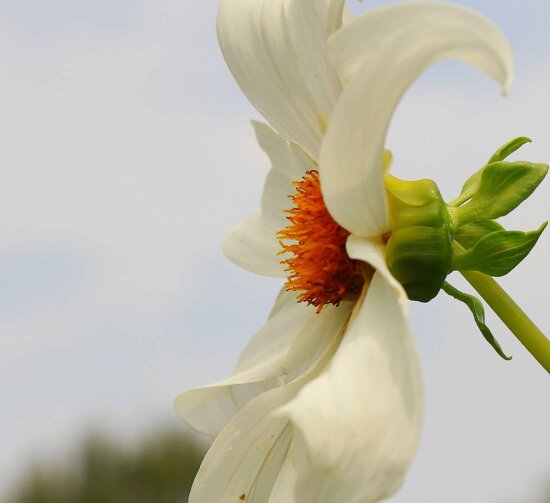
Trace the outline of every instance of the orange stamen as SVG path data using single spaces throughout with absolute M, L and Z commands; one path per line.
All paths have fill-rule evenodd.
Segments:
M 327 303 L 337 305 L 344 299 L 358 295 L 364 283 L 363 275 L 358 261 L 350 259 L 346 251 L 345 244 L 350 233 L 333 220 L 325 206 L 320 187 L 319 173 L 315 170 L 310 170 L 300 181 L 294 182 L 296 193 L 290 197 L 296 207 L 286 211 L 290 225 L 276 234 L 283 249 L 280 254 L 289 253 L 293 256 L 280 262 L 287 266 L 286 270 L 289 274 L 285 287 L 289 291 L 303 292 L 298 296 L 298 302 L 305 302 L 316 307 L 318 314 Z M 291 241 L 292 245 L 285 242 Z

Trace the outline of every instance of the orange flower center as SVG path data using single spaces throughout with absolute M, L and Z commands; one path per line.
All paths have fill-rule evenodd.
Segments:
M 338 305 L 343 299 L 355 297 L 359 294 L 364 283 L 363 275 L 358 261 L 350 259 L 345 249 L 346 241 L 350 233 L 333 220 L 326 207 L 321 193 L 319 175 L 316 170 L 310 170 L 300 181 L 294 182 L 296 193 L 290 197 L 294 204 L 293 208 L 286 211 L 290 225 L 276 234 L 283 249 L 280 254 L 288 253 L 293 255 L 280 263 L 287 265 L 286 270 L 289 274 L 285 287 L 288 291 L 301 292 L 298 298 L 298 302 L 305 302 L 316 307 L 318 314 L 326 304 Z

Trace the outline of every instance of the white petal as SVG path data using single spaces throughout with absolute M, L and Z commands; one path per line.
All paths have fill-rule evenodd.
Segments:
M 193 486 L 190 497 L 190 503 L 220 502 L 221 503 L 242 501 L 242 494 L 248 503 L 266 503 L 285 459 L 294 434 L 288 423 L 288 418 L 272 416 L 271 412 L 291 400 L 305 383 L 316 376 L 333 354 L 339 342 L 350 312 L 346 316 L 342 316 L 338 308 L 333 308 L 331 316 L 325 316 L 324 323 L 318 323 L 305 334 L 312 341 L 317 337 L 313 336 L 314 331 L 322 332 L 324 338 L 330 341 L 323 349 L 321 357 L 317 360 L 314 366 L 307 364 L 298 378 L 289 383 L 266 392 L 249 401 L 227 425 L 216 439 L 202 464 Z
M 353 14 L 347 6 L 344 6 L 341 25 L 346 25 L 350 23 L 354 18 Z
M 244 93 L 256 108 L 284 138 L 302 146 L 313 158 L 317 159 L 320 141 L 325 125 L 340 90 L 339 80 L 329 60 L 326 42 L 329 31 L 337 26 L 342 16 L 342 11 L 326 1 L 310 0 L 222 0 L 218 18 L 218 35 L 221 48 L 228 65 Z
M 372 11 L 345 26 L 331 37 L 329 44 L 334 61 L 344 86 L 340 99 L 334 109 L 321 150 L 320 173 L 324 199 L 331 214 L 341 225 L 354 234 L 364 236 L 380 235 L 389 229 L 382 169 L 384 145 L 388 127 L 396 106 L 407 89 L 427 67 L 442 59 L 457 59 L 474 65 L 492 77 L 507 89 L 512 79 L 512 54 L 505 37 L 492 22 L 472 10 L 439 2 L 424 2 L 389 6 Z
M 348 17 L 350 15 L 348 10 L 345 7 L 345 0 L 329 0 L 329 5 L 327 15 L 327 34 L 330 35 L 339 29 L 342 25 L 344 16 Z
M 293 205 L 288 197 L 296 192 L 293 182 L 301 179 L 307 170 L 316 169 L 315 162 L 297 146 L 287 142 L 282 138 L 270 127 L 259 122 L 253 121 L 258 142 L 269 158 L 271 163 L 271 168 L 267 175 L 262 195 L 261 214 L 255 215 L 242 222 L 230 231 L 224 240 L 223 249 L 225 255 L 239 266 L 258 274 L 276 277 L 285 277 L 284 267 L 281 263 L 282 258 L 278 254 L 282 249 L 276 237 L 277 233 L 288 225 L 284 211 Z
M 346 243 L 346 250 L 349 257 L 367 263 L 384 276 L 386 280 L 393 289 L 396 297 L 407 320 L 409 313 L 409 301 L 406 292 L 400 283 L 393 276 L 389 270 L 386 263 L 385 256 L 386 245 L 378 238 L 362 238 L 350 235 Z
M 185 392 L 178 396 L 175 404 L 178 415 L 192 427 L 211 436 L 216 436 L 232 416 L 250 399 L 260 393 L 280 384 L 284 374 L 281 364 L 294 340 L 302 330 L 312 315 L 312 311 L 302 304 L 296 303 L 296 295 L 285 292 L 279 296 L 272 315 L 266 324 L 251 340 L 242 353 L 233 375 L 226 380 L 197 389 Z
M 265 326 L 258 332 L 243 351 L 234 373 L 230 378 L 208 386 L 183 393 L 176 400 L 176 410 L 179 416 L 192 427 L 213 437 L 217 435 L 231 418 L 248 402 L 257 395 L 291 380 L 303 373 L 317 362 L 332 340 L 333 335 L 350 315 L 352 303 L 342 303 L 339 307 L 329 306 L 317 316 L 315 309 L 297 302 L 295 293 L 284 292 L 280 295 L 272 315 Z
M 285 277 L 284 267 L 280 264 L 282 259 L 278 254 L 282 249 L 276 239 L 276 234 L 283 228 L 259 214 L 250 217 L 231 229 L 224 239 L 223 250 L 224 255 L 237 265 L 249 271 L 266 276 L 279 277 Z
M 247 404 L 219 435 L 208 452 L 195 479 L 189 498 L 189 503 L 224 502 L 241 502 L 243 493 L 247 502 L 265 503 L 266 499 L 262 500 L 254 498 L 253 492 L 256 484 L 263 493 L 265 485 L 269 491 L 284 459 L 293 432 L 288 430 L 288 419 L 271 417 L 271 411 L 293 397 L 297 390 L 295 385 L 273 389 L 259 396 Z
M 289 455 L 299 467 L 295 490 L 295 501 L 301 503 L 369 503 L 389 496 L 400 486 L 417 446 L 421 423 L 422 407 L 421 377 L 415 343 L 392 286 L 377 272 L 360 306 L 355 311 L 341 345 L 321 375 L 307 384 L 294 399 L 277 412 L 283 417 L 289 416 L 295 428 L 296 448 L 291 450 Z
M 284 211 L 293 205 L 288 198 L 296 192 L 293 182 L 300 180 L 308 170 L 317 169 L 317 164 L 311 158 L 296 145 L 287 142 L 270 127 L 257 121 L 253 121 L 257 139 L 260 146 L 268 156 L 271 163 L 271 168 L 267 175 L 262 196 L 262 213 L 265 217 L 277 222 L 281 229 L 288 224 Z

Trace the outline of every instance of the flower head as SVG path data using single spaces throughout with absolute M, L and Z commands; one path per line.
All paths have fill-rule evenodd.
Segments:
M 190 503 L 233 502 L 277 503 L 369 503 L 387 498 L 399 488 L 418 444 L 422 414 L 421 374 L 414 339 L 409 328 L 407 295 L 386 264 L 386 244 L 392 228 L 384 179 L 385 137 L 393 113 L 404 92 L 428 66 L 445 58 L 459 59 L 478 67 L 507 89 L 512 75 L 512 54 L 504 36 L 489 20 L 471 10 L 439 2 L 406 3 L 377 9 L 351 21 L 342 0 L 222 0 L 218 21 L 219 41 L 228 65 L 246 96 L 271 125 L 254 123 L 258 141 L 272 162 L 263 193 L 261 212 L 237 226 L 226 239 L 223 250 L 234 262 L 256 273 L 288 278 L 266 324 L 253 338 L 242 354 L 232 377 L 217 384 L 182 394 L 175 403 L 180 416 L 192 426 L 216 438 L 200 469 L 190 497 Z

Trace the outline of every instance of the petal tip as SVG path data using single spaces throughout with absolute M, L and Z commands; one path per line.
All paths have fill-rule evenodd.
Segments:
M 510 73 L 501 88 L 502 94 L 503 97 L 507 97 L 510 91 L 514 81 L 514 74 Z

